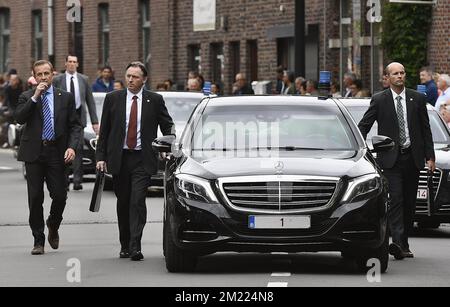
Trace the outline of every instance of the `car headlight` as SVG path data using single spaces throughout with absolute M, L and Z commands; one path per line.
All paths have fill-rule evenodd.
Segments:
M 360 177 L 356 178 L 350 181 L 346 192 L 343 198 L 342 197 L 342 202 L 347 202 L 345 203 L 354 202 L 367 198 L 371 194 L 377 192 L 381 185 L 381 178 L 379 174 L 371 174 Z
M 177 194 L 187 199 L 203 202 L 212 203 L 219 203 L 212 189 L 209 181 L 194 176 L 183 174 L 177 174 L 175 177 L 175 189 Z

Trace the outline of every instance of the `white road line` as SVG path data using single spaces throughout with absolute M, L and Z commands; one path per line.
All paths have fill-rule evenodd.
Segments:
M 271 276 L 274 277 L 291 277 L 291 273 L 281 273 L 275 272 L 274 274 L 273 272 Z
M 286 282 L 269 282 L 267 287 L 275 287 L 273 288 L 277 287 L 279 288 L 284 287 L 288 287 L 288 283 Z
M 14 168 L 8 167 L 0 167 L 0 170 L 7 171 L 14 170 Z

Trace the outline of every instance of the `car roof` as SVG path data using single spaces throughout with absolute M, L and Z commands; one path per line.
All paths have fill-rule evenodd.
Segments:
M 331 99 L 319 99 L 319 97 L 311 96 L 279 96 L 261 95 L 253 95 L 249 96 L 228 96 L 210 97 L 208 105 L 218 106 L 239 105 L 244 105 L 277 104 L 281 105 L 292 104 L 296 104 L 316 106 L 318 105 L 332 107 L 338 107 L 335 101 Z
M 370 104 L 371 99 L 369 98 L 339 98 L 339 99 L 345 107 L 346 106 L 352 106 L 357 107 L 359 106 L 364 107 L 368 107 Z M 427 103 L 427 110 L 430 111 L 435 110 L 435 109 L 432 105 Z
M 195 92 L 175 91 L 159 91 L 155 93 L 157 93 L 163 96 L 163 97 L 172 98 L 198 98 L 200 102 L 200 100 L 206 96 L 203 93 L 199 92 Z

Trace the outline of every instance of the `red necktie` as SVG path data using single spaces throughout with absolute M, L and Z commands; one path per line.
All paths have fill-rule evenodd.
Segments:
M 138 97 L 137 96 L 133 96 L 132 101 L 133 99 L 130 115 L 128 129 L 127 135 L 127 139 L 126 143 L 129 149 L 135 149 L 137 145 L 137 126 L 138 108 L 137 101 Z

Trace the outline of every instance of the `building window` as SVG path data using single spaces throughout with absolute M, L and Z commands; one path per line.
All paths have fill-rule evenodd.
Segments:
M 231 69 L 230 84 L 233 84 L 235 81 L 235 76 L 239 73 L 241 68 L 240 67 L 240 42 L 231 42 L 230 45 L 230 59 Z
M 83 66 L 84 60 L 83 34 L 83 9 L 81 6 L 81 22 L 73 22 L 69 23 L 69 53 L 77 57 L 79 65 L 77 70 L 82 73 L 84 68 Z
M 148 65 L 150 61 L 150 31 L 151 27 L 150 12 L 150 0 L 140 0 L 140 12 L 141 30 L 140 28 L 141 34 L 141 52 L 140 56 L 144 64 Z
M 190 45 L 188 48 L 188 67 L 189 71 L 195 71 L 201 73 L 201 63 L 200 46 L 198 45 Z
M 215 44 L 211 44 L 211 60 L 212 74 L 212 78 L 213 82 L 219 83 L 222 87 L 224 80 L 223 72 L 224 68 L 224 61 L 223 44 L 221 43 L 217 43 Z
M 99 57 L 99 61 L 101 65 L 109 65 L 109 59 L 110 37 L 109 11 L 109 5 L 104 3 L 99 4 L 99 29 L 100 39 L 99 37 L 100 46 L 99 50 L 100 52 Z
M 4 8 L 0 8 L 0 72 L 4 72 L 7 70 L 9 62 L 9 53 L 10 33 L 10 13 L 9 9 Z
M 258 79 L 258 52 L 257 41 L 255 40 L 251 40 L 247 41 L 247 61 L 249 76 L 249 80 L 250 82 L 259 80 Z
M 32 57 L 33 57 L 35 61 L 39 60 L 43 58 L 43 39 L 42 18 L 42 11 L 40 10 L 36 10 L 32 12 Z
M 282 66 L 283 68 L 288 70 L 291 71 L 295 71 L 295 42 L 293 37 L 288 37 L 290 38 L 280 38 L 277 40 L 278 60 L 278 66 Z

